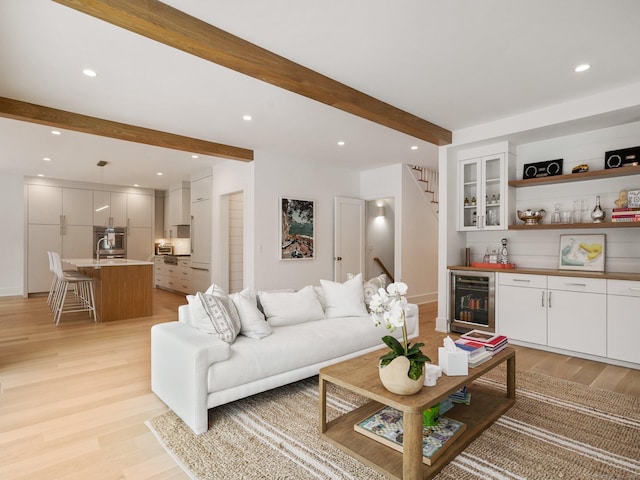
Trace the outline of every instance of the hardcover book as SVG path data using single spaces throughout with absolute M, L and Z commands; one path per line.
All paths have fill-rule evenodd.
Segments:
M 403 413 L 391 407 L 385 407 L 353 427 L 356 431 L 400 452 L 403 452 Z M 447 444 L 451 443 L 466 430 L 466 424 L 440 415 L 436 426 L 423 427 L 423 463 L 430 466 L 446 449 Z

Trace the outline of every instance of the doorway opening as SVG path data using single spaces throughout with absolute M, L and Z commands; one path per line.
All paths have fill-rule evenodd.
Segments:
M 227 261 L 228 294 L 241 291 L 244 285 L 244 192 L 240 191 L 222 196 L 222 209 L 226 226 L 225 256 Z
M 391 197 L 368 201 L 366 203 L 366 231 L 365 278 L 370 279 L 383 273 L 387 274 L 389 283 L 394 280 L 395 262 L 395 199 Z

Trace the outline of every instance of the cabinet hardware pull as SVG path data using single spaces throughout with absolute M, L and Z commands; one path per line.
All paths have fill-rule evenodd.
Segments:
M 530 280 L 528 279 L 520 279 L 516 278 L 512 280 L 515 282 L 521 282 L 530 283 Z
M 634 291 L 640 291 L 640 288 L 634 287 L 629 287 L 629 290 Z
M 577 286 L 586 287 L 586 284 L 582 283 L 570 283 L 568 282 L 564 284 L 568 286 Z
M 541 306 L 544 307 L 545 305 L 544 296 L 545 298 L 545 293 L 543 290 L 541 293 Z
M 551 296 L 552 292 L 550 290 L 548 293 L 548 307 L 550 308 L 552 307 L 551 300 Z

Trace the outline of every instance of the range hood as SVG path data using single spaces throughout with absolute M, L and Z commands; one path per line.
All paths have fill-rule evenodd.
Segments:
M 169 230 L 170 238 L 190 238 L 190 225 L 172 225 Z

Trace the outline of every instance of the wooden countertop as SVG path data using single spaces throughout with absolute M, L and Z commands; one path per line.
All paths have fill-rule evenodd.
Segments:
M 98 267 L 121 266 L 144 265 L 154 265 L 154 262 L 145 261 L 132 259 L 116 258 L 111 259 L 107 258 L 101 259 L 98 261 L 94 258 L 76 258 L 66 259 L 66 258 L 61 261 L 75 266 L 79 268 L 84 267 L 93 267 L 98 268 Z
M 590 278 L 613 279 L 621 280 L 640 281 L 640 273 L 624 272 L 594 272 L 570 270 L 549 269 L 537 268 L 528 268 L 518 267 L 513 269 L 468 267 L 460 265 L 452 265 L 447 268 L 451 270 L 470 271 L 480 271 L 525 274 L 564 276 Z

